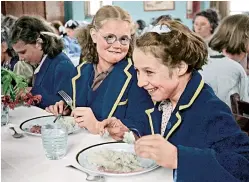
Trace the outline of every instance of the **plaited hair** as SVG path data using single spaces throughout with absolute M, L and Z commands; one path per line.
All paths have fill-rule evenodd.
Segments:
M 104 6 L 98 10 L 91 23 L 91 24 L 87 25 L 87 27 L 83 27 L 77 28 L 75 34 L 82 49 L 82 59 L 94 63 L 98 63 L 98 54 L 96 49 L 96 45 L 94 44 L 92 39 L 90 35 L 90 29 L 92 28 L 99 29 L 103 26 L 106 21 L 111 20 L 119 20 L 126 21 L 131 24 L 131 30 L 132 34 L 131 37 L 132 39 L 130 43 L 128 53 L 126 57 L 131 57 L 133 49 L 133 43 L 135 30 L 133 21 L 132 20 L 130 15 L 125 11 L 124 10 L 117 6 L 113 6 L 107 5 L 108 6 Z
M 191 72 L 194 70 L 200 70 L 203 65 L 207 63 L 207 57 L 208 53 L 207 51 L 207 47 L 204 41 L 197 35 L 184 25 L 177 21 L 168 20 L 168 21 L 163 22 L 159 25 L 167 25 L 171 31 L 167 33 L 161 33 L 161 34 L 154 32 L 148 32 L 143 35 L 136 40 L 135 46 L 141 50 L 145 53 L 150 52 L 153 56 L 162 60 L 163 64 L 171 68 L 172 68 L 179 64 L 183 60 L 188 66 L 187 72 Z

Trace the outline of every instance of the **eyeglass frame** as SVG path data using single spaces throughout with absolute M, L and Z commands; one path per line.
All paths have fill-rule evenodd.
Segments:
M 126 46 L 129 45 L 132 40 L 132 38 L 128 37 L 129 36 L 125 37 L 130 41 L 126 44 L 122 44 L 121 42 L 121 38 L 123 38 L 125 36 L 127 35 L 125 35 L 121 37 L 120 36 L 119 40 L 115 34 L 111 34 L 111 33 L 105 36 L 101 34 L 103 33 L 100 33 L 100 31 L 96 29 L 97 32 L 105 39 L 106 43 L 110 45 L 115 43 L 116 41 L 120 41 L 119 42 L 122 46 Z M 109 38 L 107 37 L 111 35 L 115 37 L 115 40 L 113 42 L 109 43 L 107 39 Z

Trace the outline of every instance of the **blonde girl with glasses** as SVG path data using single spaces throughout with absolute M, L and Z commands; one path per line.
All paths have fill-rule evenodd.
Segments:
M 72 94 L 74 109 L 72 110 L 71 115 L 75 117 L 75 121 L 82 127 L 87 128 L 92 133 L 97 134 L 99 131 L 99 123 L 106 118 L 115 117 L 121 120 L 123 124 L 132 128 L 134 123 L 141 123 L 148 120 L 148 117 L 144 111 L 154 105 L 150 97 L 144 89 L 137 86 L 137 80 L 136 73 L 131 58 L 133 46 L 133 40 L 135 31 L 133 22 L 130 15 L 125 11 L 119 7 L 115 6 L 104 6 L 98 10 L 92 21 L 86 28 L 82 28 L 78 30 L 77 36 L 82 49 L 83 63 L 78 66 L 76 75 L 72 80 L 72 91 L 68 90 L 67 92 Z M 47 108 L 47 111 L 57 114 L 62 112 L 64 107 L 64 102 L 61 101 Z M 69 114 L 69 109 L 63 114 Z M 118 130 L 114 132 L 120 133 L 122 129 Z

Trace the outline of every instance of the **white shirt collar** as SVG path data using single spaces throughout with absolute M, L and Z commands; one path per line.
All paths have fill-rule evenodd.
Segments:
M 47 55 L 48 54 L 44 55 L 38 67 L 35 69 L 34 74 L 37 74 L 40 70 L 41 67 L 45 60 L 47 56 Z

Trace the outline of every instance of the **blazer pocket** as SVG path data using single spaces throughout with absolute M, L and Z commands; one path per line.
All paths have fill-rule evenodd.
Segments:
M 119 102 L 118 106 L 126 105 L 128 103 L 128 99 L 124 100 L 126 101 Z

